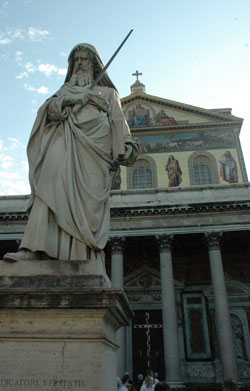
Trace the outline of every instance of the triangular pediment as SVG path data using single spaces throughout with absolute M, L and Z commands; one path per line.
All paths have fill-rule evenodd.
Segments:
M 126 290 L 133 289 L 140 290 L 160 288 L 161 286 L 161 281 L 160 274 L 159 270 L 154 269 L 147 265 L 144 265 L 133 272 L 127 275 L 124 280 L 124 286 Z M 175 287 L 180 289 L 183 288 L 183 284 L 179 283 L 178 281 L 174 281 Z
M 132 273 L 126 276 L 124 280 L 124 284 L 126 288 L 144 288 L 160 287 L 160 275 L 159 271 L 152 268 L 146 265 L 143 266 Z
M 217 109 L 211 110 L 189 105 L 174 101 L 157 97 L 143 93 L 134 93 L 121 99 L 124 114 L 131 129 L 155 128 L 156 129 L 168 127 L 182 127 L 196 125 L 206 125 L 222 123 L 231 124 L 240 128 L 243 120 L 230 114 L 230 109 Z

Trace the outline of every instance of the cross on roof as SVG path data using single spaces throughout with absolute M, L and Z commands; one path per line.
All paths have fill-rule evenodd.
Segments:
M 138 82 L 138 76 L 142 75 L 142 73 L 140 73 L 137 69 L 136 72 L 132 74 L 132 76 L 136 76 Z

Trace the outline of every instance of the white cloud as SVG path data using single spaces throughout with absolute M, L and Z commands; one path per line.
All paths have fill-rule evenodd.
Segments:
M 55 74 L 61 76 L 65 76 L 67 72 L 67 68 L 59 68 L 57 67 L 53 64 L 44 63 L 40 63 L 40 60 L 37 60 L 38 66 L 36 66 L 31 62 L 23 63 L 22 61 L 22 57 L 23 53 L 21 52 L 16 52 L 16 61 L 19 66 L 25 69 L 25 70 L 16 75 L 15 78 L 18 79 L 29 78 L 30 75 L 36 73 L 34 72 L 38 71 L 42 73 L 47 77 L 49 77 Z M 40 90 L 44 92 L 44 89 Z
M 49 93 L 49 89 L 47 87 L 43 86 L 41 86 L 41 87 L 37 89 L 38 94 L 48 94 Z
M 30 73 L 34 73 L 35 71 L 35 66 L 30 62 L 29 62 L 24 65 L 24 66 L 26 70 Z
M 26 172 L 28 172 L 29 169 L 28 162 L 27 160 L 23 160 L 21 161 L 23 168 L 23 170 Z
M 19 178 L 19 174 L 16 172 L 11 173 L 6 171 L 0 171 L 0 178 L 4 180 L 6 178 L 14 180 Z
M 13 158 L 10 156 L 2 154 L 0 154 L 0 166 L 2 169 L 6 169 L 13 166 Z
M 49 76 L 54 72 L 57 72 L 57 67 L 56 69 L 55 65 L 51 64 L 41 64 L 38 66 L 38 70 L 43 73 L 48 77 Z
M 0 45 L 5 45 L 11 42 L 11 39 L 3 36 L 4 35 L 0 35 Z
M 51 64 L 39 64 L 38 69 L 40 72 L 44 73 L 46 77 L 48 77 L 55 73 L 59 75 L 66 75 L 67 71 L 67 69 L 65 68 L 57 68 L 55 65 Z
M 66 76 L 67 72 L 67 69 L 65 68 L 59 68 L 57 72 L 58 74 L 59 75 Z
M 7 0 L 3 2 L 2 7 L 1 9 L 0 7 L 0 15 L 7 14 L 6 8 L 7 9 L 9 4 L 9 0 L 8 2 Z
M 16 54 L 16 62 L 19 63 L 23 60 L 22 59 L 23 52 L 19 51 L 16 51 L 15 56 Z
M 25 77 L 28 77 L 29 76 L 27 72 L 23 72 L 14 77 L 17 79 L 21 79 Z
M 24 86 L 28 91 L 35 92 L 39 94 L 47 94 L 49 93 L 49 89 L 47 87 L 43 86 L 42 86 L 38 88 L 32 87 L 34 86 L 29 85 L 26 83 L 25 82 Z
M 9 147 L 10 150 L 17 149 L 20 145 L 19 146 L 19 141 L 17 139 L 13 138 L 8 138 L 8 141 L 12 142 L 11 143 Z
M 34 91 L 32 92 L 36 91 L 36 88 L 35 88 L 31 86 L 26 83 L 25 82 L 24 87 L 29 91 Z
M 28 182 L 26 182 L 22 180 L 17 180 L 13 181 L 9 180 L 5 180 L 1 183 L 0 192 L 3 195 L 12 195 L 29 194 L 30 192 L 30 188 Z
M 18 39 L 22 39 L 25 38 L 25 31 L 21 29 L 16 29 L 12 31 L 9 31 L 9 35 L 10 35 L 12 40 Z
M 23 143 L 19 139 L 15 137 L 10 137 L 6 139 L 0 139 L 0 151 L 1 149 L 0 158 L 0 194 L 5 195 L 9 195 L 26 194 L 30 193 L 30 191 L 27 172 L 28 172 L 28 164 L 24 147 Z
M 31 40 L 34 41 L 42 41 L 48 37 L 50 33 L 48 32 L 50 31 L 40 29 L 38 28 L 30 27 L 28 31 L 28 35 Z
M 5 31 L 0 31 L 0 45 L 6 45 L 17 39 L 25 39 L 25 38 L 30 40 L 33 42 L 40 42 L 44 41 L 48 39 L 51 33 L 47 30 L 43 30 L 39 28 L 31 27 L 27 30 L 19 29 L 10 29 L 4 32 Z M 0 10 L 0 15 L 1 13 L 1 8 Z
M 21 39 L 25 38 L 25 31 L 24 31 L 21 29 L 10 29 L 5 32 L 1 31 L 0 32 L 0 45 L 5 45 L 10 43 L 16 39 Z

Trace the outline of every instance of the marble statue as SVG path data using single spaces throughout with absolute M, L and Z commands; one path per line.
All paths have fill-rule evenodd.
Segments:
M 81 260 L 104 259 L 104 250 L 109 234 L 110 217 L 109 196 L 113 174 L 119 165 L 131 166 L 135 161 L 139 146 L 133 141 L 121 108 L 119 96 L 107 73 L 102 78 L 92 91 L 89 87 L 103 68 L 103 63 L 97 50 L 91 45 L 83 43 L 74 47 L 69 56 L 69 64 L 65 82 L 59 90 L 41 106 L 32 130 L 27 149 L 29 164 L 29 177 L 31 188 L 31 194 L 29 206 L 29 218 L 24 236 L 17 253 L 6 253 L 4 260 L 9 261 L 50 259 L 69 260 Z

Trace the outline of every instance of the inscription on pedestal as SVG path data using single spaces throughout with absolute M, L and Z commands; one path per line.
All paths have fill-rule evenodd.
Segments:
M 45 379 L 31 378 L 17 378 L 14 376 L 10 378 L 0 378 L 0 388 L 7 391 L 14 390 L 31 390 L 29 391 L 38 390 L 49 390 L 58 391 L 71 389 L 72 390 L 81 390 L 85 389 L 85 383 L 84 379 L 66 380 L 68 379 L 58 379 L 54 378 L 50 379 L 44 378 Z

